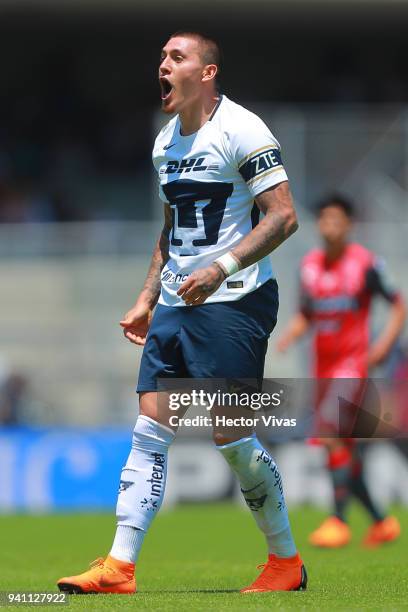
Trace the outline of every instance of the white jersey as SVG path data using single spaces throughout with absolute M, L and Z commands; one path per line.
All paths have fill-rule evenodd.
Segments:
M 153 152 L 153 162 L 159 178 L 159 197 L 171 206 L 173 223 L 169 238 L 169 260 L 162 271 L 159 303 L 171 306 L 184 306 L 185 302 L 177 294 L 177 290 L 190 273 L 197 269 L 209 266 L 214 260 L 235 247 L 253 228 L 259 220 L 259 210 L 254 203 L 254 197 L 274 185 L 288 179 L 281 160 L 280 145 L 260 118 L 243 107 L 233 102 L 223 95 L 209 120 L 196 133 L 186 136 L 181 136 L 179 117 L 174 117 L 161 131 L 155 141 Z M 215 293 L 208 298 L 205 303 L 237 300 L 260 286 L 274 276 L 268 256 L 226 279 Z

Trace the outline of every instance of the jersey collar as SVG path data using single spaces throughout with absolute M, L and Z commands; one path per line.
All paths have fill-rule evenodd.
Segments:
M 209 121 L 211 121 L 212 120 L 220 105 L 222 101 L 224 95 L 220 94 L 218 101 L 213 110 L 208 120 Z

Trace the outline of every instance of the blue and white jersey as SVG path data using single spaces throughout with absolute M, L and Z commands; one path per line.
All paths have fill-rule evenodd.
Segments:
M 222 96 L 210 119 L 196 132 L 187 136 L 181 136 L 179 117 L 175 117 L 162 129 L 155 141 L 153 152 L 153 163 L 158 174 L 160 198 L 171 206 L 173 224 L 169 239 L 169 260 L 162 271 L 159 303 L 171 306 L 185 306 L 183 300 L 177 296 L 177 290 L 190 273 L 197 269 L 209 266 L 214 260 L 235 247 L 253 228 L 259 221 L 259 210 L 254 203 L 254 197 L 274 185 L 288 179 L 282 164 L 280 145 L 260 118 L 241 106 Z M 274 276 L 268 256 L 227 278 L 215 293 L 208 298 L 205 303 L 237 300 L 260 286 Z

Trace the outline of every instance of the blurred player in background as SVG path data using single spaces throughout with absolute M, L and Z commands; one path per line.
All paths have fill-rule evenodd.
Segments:
M 63 578 L 57 583 L 63 591 L 130 593 L 135 591 L 134 568 L 144 537 L 162 502 L 165 490 L 168 450 L 178 428 L 170 426 L 168 396 L 158 392 L 158 378 L 185 378 L 262 379 L 267 340 L 276 323 L 278 302 L 277 285 L 267 256 L 297 229 L 296 217 L 278 142 L 259 118 L 217 91 L 216 80 L 219 64 L 219 49 L 214 41 L 197 33 L 185 32 L 172 35 L 162 50 L 159 72 L 163 112 L 177 114 L 160 132 L 154 144 L 153 161 L 158 174 L 160 196 L 164 203 L 165 224 L 155 249 L 144 286 L 135 304 L 121 323 L 126 339 L 144 347 L 139 376 L 140 412 L 133 434 L 132 450 L 122 472 L 117 508 L 117 531 L 110 554 L 82 575 Z M 274 461 L 250 429 L 231 428 L 227 433 L 215 429 L 214 437 L 217 447 L 238 477 L 246 501 L 267 543 L 269 556 L 262 572 L 252 585 L 241 591 L 246 593 L 306 588 L 306 573 L 291 534 L 280 474 Z M 259 220 L 260 210 L 265 216 Z
M 386 284 L 381 264 L 375 255 L 360 245 L 348 241 L 354 211 L 351 202 L 339 195 L 331 195 L 324 199 L 318 207 L 318 229 L 324 248 L 313 249 L 302 260 L 300 274 L 300 302 L 299 309 L 278 340 L 277 348 L 282 352 L 311 329 L 314 333 L 314 373 L 317 379 L 367 379 L 369 368 L 377 366 L 385 359 L 402 330 L 405 318 L 405 306 L 400 294 Z M 352 439 L 329 438 L 319 439 L 328 451 L 328 466 L 334 491 L 334 512 L 309 538 L 313 545 L 331 548 L 347 545 L 351 538 L 351 531 L 346 521 L 345 509 L 352 494 L 359 499 L 371 516 L 373 523 L 365 537 L 364 544 L 373 547 L 398 537 L 401 529 L 395 517 L 386 517 L 373 501 L 364 481 L 359 447 Z M 369 342 L 369 321 L 372 299 L 380 295 L 390 304 L 389 318 L 379 338 L 371 346 Z M 330 387 L 335 387 L 329 380 L 319 383 L 318 413 L 330 397 Z M 364 385 L 363 380 L 356 390 L 356 403 Z M 336 410 L 336 397 L 332 397 L 333 410 Z

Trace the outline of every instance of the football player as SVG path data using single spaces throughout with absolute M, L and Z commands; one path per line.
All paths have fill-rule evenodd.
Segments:
M 323 246 L 312 250 L 302 259 L 300 273 L 300 302 L 299 309 L 278 340 L 278 350 L 283 351 L 310 330 L 314 332 L 314 376 L 319 379 L 317 412 L 323 426 L 327 425 L 326 431 L 330 434 L 330 420 L 326 418 L 331 411 L 334 425 L 338 391 L 334 379 L 361 379 L 355 383 L 355 403 L 359 404 L 364 395 L 365 383 L 370 368 L 379 364 L 385 359 L 402 330 L 405 318 L 405 307 L 401 294 L 389 286 L 385 279 L 382 263 L 374 254 L 359 244 L 348 241 L 355 209 L 351 202 L 340 195 L 333 194 L 326 197 L 319 205 L 317 223 Z M 347 545 L 351 538 L 351 532 L 346 520 L 345 511 L 351 495 L 357 497 L 371 516 L 372 524 L 364 539 L 364 545 L 372 547 L 396 539 L 401 531 L 396 518 L 384 515 L 372 499 L 364 480 L 360 450 L 354 439 L 336 438 L 335 426 L 332 434 L 319 440 L 327 449 L 327 464 L 334 492 L 334 507 L 332 515 L 310 536 L 310 542 L 318 547 L 334 548 Z M 370 313 L 373 299 L 380 295 L 389 305 L 389 317 L 381 335 L 374 343 L 370 344 L 369 325 Z
M 144 286 L 134 305 L 121 321 L 125 337 L 131 342 L 144 347 L 138 382 L 140 412 L 133 433 L 132 449 L 122 472 L 117 507 L 117 530 L 110 554 L 83 574 L 59 579 L 58 586 L 63 591 L 129 593 L 135 591 L 134 568 L 144 537 L 161 505 L 165 489 L 168 449 L 175 437 L 176 427 L 171 427 L 169 406 L 164 392 L 160 392 L 159 379 L 185 378 L 262 379 L 268 337 L 275 326 L 278 306 L 278 289 L 268 256 L 297 229 L 297 221 L 279 144 L 262 120 L 218 91 L 217 78 L 220 66 L 220 51 L 215 41 L 196 32 L 178 32 L 170 37 L 162 49 L 158 74 L 163 112 L 175 115 L 160 132 L 154 144 L 153 158 L 164 208 L 164 226 L 154 251 Z M 245 499 L 267 543 L 269 556 L 261 574 L 243 593 L 306 588 L 306 573 L 291 533 L 280 475 L 275 462 L 249 428 L 214 429 L 215 445 L 237 476 Z

